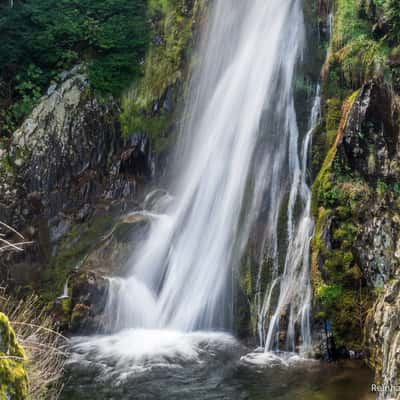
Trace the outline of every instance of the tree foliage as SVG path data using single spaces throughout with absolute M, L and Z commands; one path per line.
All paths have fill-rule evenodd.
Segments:
M 15 0 L 12 8 L 7 0 L 0 3 L 0 31 L 2 40 L 0 42 L 0 109 L 11 111 L 16 120 L 28 110 L 52 79 L 62 70 L 69 68 L 78 62 L 85 61 L 88 66 L 89 78 L 93 88 L 103 93 L 119 94 L 140 72 L 140 63 L 144 57 L 148 42 L 149 30 L 147 14 L 147 0 Z

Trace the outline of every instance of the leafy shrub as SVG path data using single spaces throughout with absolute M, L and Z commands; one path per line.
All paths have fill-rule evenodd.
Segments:
M 317 293 L 317 297 L 324 305 L 328 305 L 328 306 L 333 304 L 342 296 L 343 292 L 343 288 L 341 285 L 333 284 L 332 285 L 322 284 L 318 289 L 316 295 Z

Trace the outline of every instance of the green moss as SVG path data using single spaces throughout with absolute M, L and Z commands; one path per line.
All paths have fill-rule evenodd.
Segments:
M 332 237 L 334 241 L 343 243 L 343 244 L 346 248 L 350 247 L 352 242 L 356 236 L 357 234 L 357 229 L 353 223 L 349 222 L 345 219 L 344 218 L 344 222 L 336 228 L 333 232 Z M 336 211 L 336 212 L 338 219 L 340 219 L 341 213 Z M 339 206 L 338 208 L 343 208 Z
M 327 131 L 334 132 L 336 133 L 339 127 L 339 125 L 341 118 L 342 113 L 341 112 L 342 107 L 342 103 L 341 99 L 337 98 L 331 98 L 327 100 L 326 105 L 326 127 Z
M 257 247 L 255 243 L 250 241 L 246 247 L 246 251 L 241 260 L 240 275 L 237 280 L 240 286 L 241 297 L 237 308 L 235 311 L 235 317 L 236 331 L 240 337 L 255 337 L 257 334 L 258 311 L 257 306 L 258 296 L 262 293 L 266 293 L 272 281 L 271 276 L 272 266 L 270 260 L 264 260 L 262 265 L 260 265 Z
M 318 211 L 320 206 L 328 205 L 334 196 L 333 194 L 337 190 L 334 184 L 332 175 L 331 166 L 334 158 L 336 154 L 336 145 L 334 145 L 328 153 L 323 163 L 323 165 L 316 179 L 313 184 L 312 189 L 312 213 L 314 216 L 318 215 Z
M 315 307 L 320 318 L 330 319 L 338 345 L 345 345 L 349 348 L 360 350 L 363 321 L 359 317 L 369 305 L 360 299 L 360 290 L 364 290 L 365 284 L 362 280 L 361 271 L 356 261 L 357 257 L 353 247 L 358 235 L 360 224 L 359 216 L 363 213 L 371 197 L 371 192 L 367 184 L 359 178 L 350 175 L 337 153 L 337 147 L 342 137 L 349 113 L 358 95 L 356 90 L 343 104 L 339 97 L 333 97 L 326 102 L 325 124 L 331 132 L 335 132 L 336 139 L 330 138 L 331 146 L 323 162 L 312 189 L 312 212 L 316 220 L 315 234 L 312 244 L 312 267 L 311 274 L 314 293 Z
M 384 195 L 388 190 L 388 185 L 384 182 L 380 180 L 377 182 L 376 189 L 376 193 L 380 196 Z
M 337 50 L 345 46 L 350 41 L 355 39 L 368 32 L 368 25 L 366 21 L 359 18 L 359 5 L 358 0 L 335 0 L 335 22 L 332 41 L 333 49 Z
M 337 302 L 340 297 L 342 296 L 343 292 L 343 288 L 341 285 L 333 284 L 329 285 L 325 284 L 321 284 L 316 291 L 316 295 L 317 299 L 321 301 L 323 305 L 330 307 Z
M 106 233 L 112 228 L 114 220 L 113 215 L 99 215 L 94 217 L 87 223 L 75 225 L 68 234 L 61 242 L 55 256 L 51 259 L 49 264 L 43 272 L 41 285 L 39 289 L 41 296 L 45 302 L 52 302 L 55 298 L 61 294 L 63 286 L 71 271 L 80 264 L 91 249 L 95 247 L 102 237 Z
M 61 303 L 63 312 L 66 316 L 67 315 L 71 312 L 72 303 L 70 298 L 66 298 L 68 299 L 63 299 Z
M 324 82 L 323 91 L 327 99 L 335 98 L 341 100 L 348 96 L 350 92 L 358 88 L 368 80 L 379 77 L 389 76 L 391 72 L 387 64 L 387 61 L 390 51 L 386 38 L 377 40 L 373 37 L 372 30 L 373 21 L 369 21 L 365 18 L 362 18 L 363 13 L 358 0 L 336 0 L 335 5 L 335 23 L 332 41 L 331 51 L 325 67 Z
M 122 112 L 120 116 L 120 119 L 124 135 L 126 136 L 131 133 L 138 132 L 143 132 L 149 135 L 153 149 L 157 154 L 167 149 L 174 140 L 175 136 L 170 132 L 174 120 L 172 114 L 161 109 L 155 116 L 139 106 L 134 99 L 134 93 L 129 94 L 124 96 L 122 100 Z
M 352 41 L 337 53 L 338 58 L 341 66 L 341 70 L 347 87 L 352 88 L 360 87 L 365 82 L 378 76 L 383 76 L 386 71 L 386 63 L 389 53 L 389 47 L 382 41 L 377 42 L 365 36 L 361 36 Z
M 243 257 L 240 272 L 239 284 L 244 295 L 244 297 L 239 304 L 235 314 L 236 330 L 241 337 L 252 336 L 256 335 L 257 316 L 256 307 L 255 285 L 256 283 L 256 265 L 252 256 L 252 249 L 250 246 Z
M 143 77 L 129 90 L 122 97 L 122 110 L 120 118 L 123 134 L 127 135 L 133 132 L 144 132 L 149 134 L 155 151 L 160 152 L 169 147 L 175 137 L 170 133 L 173 123 L 173 117 L 170 110 L 165 110 L 159 107 L 154 111 L 154 104 L 165 96 L 168 89 L 174 98 L 175 96 L 174 89 L 177 83 L 185 79 L 187 62 L 194 42 L 194 26 L 201 13 L 203 2 L 196 0 L 189 6 L 185 0 L 151 0 L 149 4 L 149 13 L 153 23 L 153 41 L 146 55 L 143 67 Z
M 74 330 L 81 328 L 84 323 L 89 315 L 90 311 L 89 307 L 83 304 L 76 304 L 72 312 L 71 317 L 71 329 Z
M 2 313 L 0 313 L 0 398 L 7 399 L 23 400 L 28 398 L 28 379 L 26 374 L 25 365 L 26 357 L 22 348 L 18 343 L 14 332 L 6 316 Z

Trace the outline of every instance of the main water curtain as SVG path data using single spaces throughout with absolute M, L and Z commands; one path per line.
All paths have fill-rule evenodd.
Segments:
M 117 329 L 132 327 L 178 329 L 188 331 L 200 329 L 226 329 L 231 326 L 233 297 L 232 272 L 239 261 L 252 224 L 261 212 L 267 216 L 267 223 L 271 244 L 276 241 L 279 213 L 285 193 L 291 190 L 294 202 L 300 189 L 298 135 L 292 90 L 294 71 L 302 51 L 304 34 L 303 18 L 300 0 L 220 0 L 213 3 L 207 31 L 203 33 L 199 64 L 191 82 L 178 145 L 179 155 L 175 168 L 176 181 L 172 189 L 174 200 L 164 214 L 151 215 L 151 231 L 144 245 L 132 255 L 129 278 L 111 280 L 110 295 L 108 301 L 109 317 L 108 326 Z

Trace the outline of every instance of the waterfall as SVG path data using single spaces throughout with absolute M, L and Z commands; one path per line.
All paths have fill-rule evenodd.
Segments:
M 107 306 L 108 326 L 116 330 L 127 328 L 174 329 L 183 331 L 228 329 L 232 326 L 234 289 L 233 276 L 249 237 L 251 226 L 261 214 L 266 216 L 265 242 L 270 258 L 274 260 L 274 276 L 260 313 L 265 322 L 275 301 L 273 291 L 279 287 L 279 299 L 270 320 L 265 347 L 271 347 L 281 313 L 289 308 L 288 327 L 290 341 L 294 341 L 296 324 L 300 322 L 303 332 L 309 332 L 308 314 L 311 296 L 308 273 L 308 252 L 313 225 L 310 216 L 310 190 L 306 182 L 307 156 L 311 139 L 311 129 L 304 139 L 301 150 L 294 103 L 293 88 L 294 73 L 302 54 L 304 38 L 304 22 L 301 0 L 224 0 L 212 3 L 209 22 L 202 37 L 199 64 L 191 80 L 189 93 L 183 115 L 174 172 L 176 178 L 171 190 L 175 198 L 164 212 L 152 218 L 150 233 L 144 245 L 131 256 L 129 276 L 123 279 L 111 279 Z M 284 271 L 280 274 L 278 240 L 279 215 L 287 201 L 287 237 L 288 245 Z M 296 215 L 299 204 L 302 210 L 300 218 Z
M 310 315 L 311 298 L 312 292 L 309 275 L 310 259 L 310 242 L 313 235 L 314 224 L 311 215 L 311 191 L 307 183 L 307 168 L 313 132 L 319 121 L 321 110 L 320 86 L 318 85 L 311 113 L 309 124 L 309 129 L 302 142 L 300 163 L 296 163 L 295 174 L 298 180 L 294 180 L 290 192 L 287 212 L 288 216 L 287 230 L 288 234 L 287 247 L 283 270 L 281 274 L 276 252 L 270 254 L 274 262 L 274 267 L 271 283 L 266 293 L 261 308 L 259 305 L 258 330 L 262 343 L 265 343 L 265 351 L 279 348 L 280 319 L 285 319 L 286 337 L 285 350 L 296 351 L 296 327 L 299 327 L 298 331 L 301 336 L 301 353 L 308 353 L 311 348 Z M 278 299 L 273 310 L 271 300 L 276 290 L 278 290 Z M 297 224 L 295 224 L 293 218 L 296 206 L 300 210 Z M 264 339 L 265 324 L 268 316 L 270 317 L 266 336 Z M 297 143 L 293 143 L 294 148 Z

